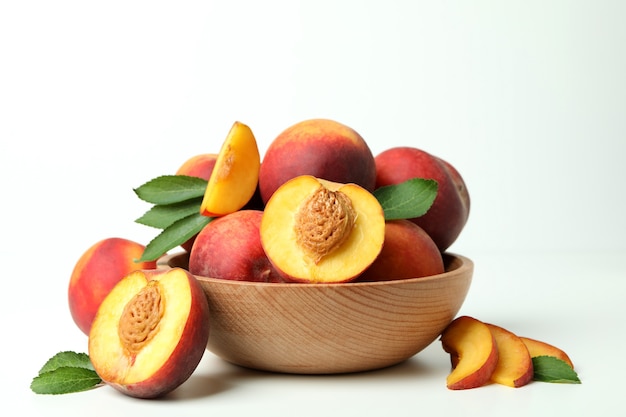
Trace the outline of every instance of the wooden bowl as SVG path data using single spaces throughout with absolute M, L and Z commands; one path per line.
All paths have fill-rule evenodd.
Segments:
M 228 362 L 253 369 L 285 373 L 306 374 L 331 374 L 373 370 L 397 364 L 411 357 L 432 343 L 457 314 L 469 289 L 473 272 L 473 262 L 468 258 L 454 254 L 445 254 L 446 272 L 435 276 L 391 281 L 332 284 L 262 283 L 233 281 L 197 276 L 208 298 L 211 312 L 210 333 L 207 349 Z M 158 263 L 158 268 L 187 267 L 188 253 L 163 256 Z

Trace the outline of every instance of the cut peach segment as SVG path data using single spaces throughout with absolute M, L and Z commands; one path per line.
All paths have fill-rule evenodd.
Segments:
M 492 324 L 486 323 L 489 329 L 495 338 L 499 353 L 499 357 L 497 365 L 491 376 L 491 381 L 504 385 L 516 388 L 523 386 L 530 382 L 533 376 L 533 365 L 531 357 L 527 348 L 523 341 L 516 335 L 508 330 Z
M 489 382 L 498 362 L 499 353 L 495 338 L 486 324 L 474 318 L 467 316 L 460 316 L 451 322 L 442 333 L 441 340 L 443 349 L 450 354 L 453 370 L 448 376 L 446 382 L 449 389 L 455 390 L 476 388 L 484 385 Z
M 250 128 L 246 125 L 239 122 L 235 122 L 221 148 L 211 174 L 200 209 L 200 214 L 211 217 L 220 216 L 234 212 L 245 206 L 257 190 L 260 165 L 260 156 L 256 140 Z
M 370 192 L 355 184 L 342 184 L 319 179 L 306 174 L 289 180 L 276 190 L 266 205 L 260 228 L 262 245 L 268 257 L 277 270 L 288 280 L 302 282 L 322 283 L 343 282 L 353 280 L 359 275 L 374 261 L 381 251 L 385 234 L 385 222 L 382 207 L 378 201 Z
M 540 356 L 551 356 L 564 361 L 571 367 L 574 368 L 574 366 L 571 360 L 568 355 L 564 351 L 559 348 L 545 342 L 533 339 L 526 337 L 519 337 L 527 347 L 532 358 Z
M 112 290 L 100 305 L 89 334 L 89 355 L 95 370 L 102 380 L 122 393 L 139 398 L 153 398 L 162 396 L 172 391 L 188 379 L 198 365 L 206 348 L 209 334 L 209 308 L 207 298 L 195 277 L 185 269 L 176 268 L 169 270 L 135 271 L 123 278 Z

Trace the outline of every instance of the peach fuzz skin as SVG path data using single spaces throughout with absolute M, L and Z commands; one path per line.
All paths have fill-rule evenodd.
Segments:
M 443 258 L 436 245 L 427 233 L 413 222 L 406 220 L 386 221 L 384 243 L 381 251 L 377 258 L 356 281 L 381 281 L 399 279 L 416 278 L 435 275 L 445 272 Z
M 449 163 L 422 150 L 411 147 L 396 147 L 384 151 L 375 157 L 377 174 L 376 183 L 376 188 L 399 183 L 414 178 L 435 179 L 438 184 L 437 196 L 427 213 L 420 217 L 411 220 L 424 229 L 432 237 L 442 253 L 449 248 L 457 239 L 464 227 L 469 216 L 470 204 L 470 198 L 466 185 L 457 170 Z
M 208 181 L 213 171 L 218 154 L 207 153 L 205 154 L 199 154 L 191 157 L 182 164 L 176 172 L 176 175 L 183 175 L 201 178 Z
M 88 335 L 96 313 L 103 300 L 117 283 L 125 276 L 136 269 L 156 269 L 156 261 L 137 263 L 133 260 L 140 258 L 145 248 L 142 244 L 126 239 L 114 237 L 101 240 L 93 245 L 84 252 L 76 263 L 70 278 L 68 290 L 68 298 L 69 308 L 73 319 L 81 331 Z
M 206 153 L 192 156 L 181 165 L 175 174 L 178 175 L 183 175 L 195 177 L 203 179 L 207 181 L 209 180 L 216 162 L 218 155 L 213 153 Z M 195 236 L 180 245 L 185 251 L 190 252 L 195 240 Z
M 216 219 L 211 222 L 197 235 L 195 243 L 190 253 L 189 264 L 189 270 L 192 274 L 201 276 L 240 281 L 269 282 L 282 282 L 283 280 L 280 275 L 271 264 L 262 247 L 259 229 L 263 212 L 258 210 L 241 210 Z
M 308 175 L 339 183 L 355 183 L 370 191 L 374 189 L 376 177 L 375 164 L 373 154 L 364 140 L 356 131 L 347 126 L 332 120 L 324 119 L 313 119 L 300 122 L 286 129 L 273 140 L 266 152 L 261 165 L 259 176 L 259 187 L 263 202 L 267 203 L 272 194 L 283 184 L 292 178 L 302 175 Z

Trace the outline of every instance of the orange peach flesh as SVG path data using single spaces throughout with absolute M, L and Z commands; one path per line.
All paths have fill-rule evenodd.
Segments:
M 441 340 L 443 349 L 451 355 L 453 370 L 448 376 L 446 382 L 448 388 L 454 390 L 480 387 L 488 382 L 498 362 L 498 351 L 495 339 L 487 326 L 482 322 L 467 316 L 460 316 L 451 323 L 442 333 Z
M 188 279 L 182 269 L 172 273 L 151 276 L 140 271 L 133 272 L 122 280 L 111 292 L 103 302 L 94 321 L 89 340 L 89 354 L 97 372 L 105 382 L 115 385 L 126 386 L 140 383 L 149 379 L 159 372 L 170 358 L 182 335 L 192 308 L 192 299 Z M 152 284 L 158 286 L 164 306 L 163 314 L 160 319 L 155 332 L 137 352 L 130 352 L 119 334 L 120 321 L 126 305 L 153 280 L 158 280 Z
M 260 163 L 260 156 L 256 140 L 250 128 L 242 123 L 235 122 L 223 144 L 210 177 L 200 210 L 201 214 L 211 217 L 220 216 L 234 212 L 245 206 L 253 196 L 258 186 Z
M 531 357 L 526 346 L 520 338 L 513 333 L 501 327 L 492 324 L 486 323 L 489 329 L 495 338 L 498 349 L 499 355 L 498 363 L 491 377 L 491 381 L 504 385 L 516 388 L 523 386 L 530 382 L 533 376 L 533 366 Z
M 267 203 L 261 225 L 261 237 L 264 250 L 272 263 L 287 279 L 303 282 L 344 282 L 356 278 L 365 268 L 371 264 L 381 251 L 384 240 L 385 223 L 381 206 L 372 194 L 359 186 L 352 184 L 337 184 L 306 175 L 294 178 L 281 186 Z M 297 215 L 304 201 L 322 187 L 342 193 L 349 199 L 356 214 L 353 225 L 346 239 L 330 252 L 320 258 L 312 257 L 298 240 L 296 222 Z

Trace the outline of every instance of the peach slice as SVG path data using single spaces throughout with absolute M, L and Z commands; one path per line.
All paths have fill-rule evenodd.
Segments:
M 327 181 L 306 174 L 289 180 L 276 190 L 266 205 L 260 228 L 262 246 L 273 265 L 287 280 L 302 282 L 321 283 L 344 282 L 355 279 L 374 261 L 381 251 L 385 235 L 385 222 L 382 207 L 378 201 L 370 192 L 355 184 L 344 184 Z
M 171 392 L 189 378 L 199 363 L 206 348 L 209 334 L 209 308 L 207 299 L 199 283 L 193 275 L 184 269 L 175 268 L 170 270 L 135 271 L 125 277 L 115 286 L 102 303 L 94 320 L 89 336 L 89 355 L 95 370 L 102 380 L 124 394 L 140 398 L 156 398 Z
M 449 389 L 456 390 L 476 388 L 488 383 L 498 363 L 499 353 L 495 338 L 487 325 L 483 322 L 469 316 L 460 316 L 451 322 L 443 331 L 440 339 L 444 350 L 450 354 L 453 371 L 448 376 L 446 382 Z
M 260 162 L 260 156 L 256 140 L 250 128 L 243 123 L 235 122 L 221 148 L 211 174 L 200 209 L 201 214 L 210 217 L 217 217 L 237 211 L 246 205 L 254 195 L 258 185 Z
M 497 365 L 491 377 L 491 381 L 504 385 L 516 388 L 523 386 L 530 382 L 533 376 L 533 365 L 531 357 L 527 348 L 523 341 L 516 335 L 508 330 L 490 323 L 485 323 L 495 338 L 499 353 L 499 357 Z
M 569 357 L 564 351 L 557 347 L 542 341 L 537 340 L 526 337 L 519 337 L 522 341 L 527 347 L 532 358 L 539 356 L 551 356 L 564 361 L 573 369 L 574 367 L 573 363 Z

